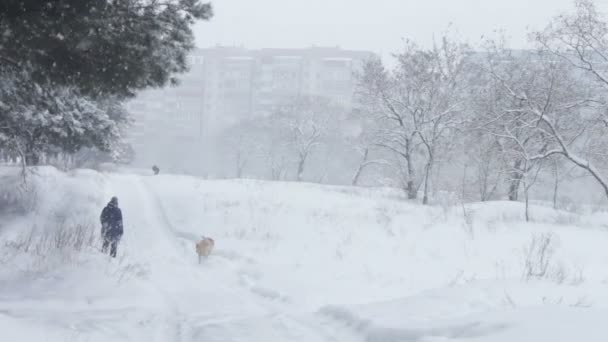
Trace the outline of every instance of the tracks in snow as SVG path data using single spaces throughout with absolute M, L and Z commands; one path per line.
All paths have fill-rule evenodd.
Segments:
M 242 340 L 252 341 L 301 341 L 312 342 L 356 340 L 352 335 L 325 317 L 312 313 L 298 311 L 287 295 L 273 289 L 262 287 L 256 283 L 259 272 L 249 272 L 255 261 L 228 250 L 218 250 L 206 265 L 197 265 L 194 249 L 194 243 L 198 237 L 193 234 L 183 232 L 173 226 L 160 198 L 139 175 L 116 175 L 109 179 L 110 187 L 119 198 L 125 220 L 124 253 L 138 262 L 148 264 L 151 270 L 149 280 L 165 303 L 167 312 L 158 315 L 167 322 L 167 331 L 164 335 L 174 341 L 195 341 L 222 342 Z

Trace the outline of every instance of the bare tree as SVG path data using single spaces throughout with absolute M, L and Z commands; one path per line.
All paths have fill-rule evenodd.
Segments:
M 465 162 L 465 169 L 471 165 L 474 172 L 474 185 L 477 189 L 480 202 L 488 201 L 496 198 L 504 177 L 505 166 L 504 155 L 501 153 L 500 146 L 495 137 L 484 131 L 478 130 L 467 131 L 465 150 L 466 157 Z
M 223 131 L 220 137 L 219 142 L 224 155 L 229 163 L 230 174 L 234 174 L 235 178 L 241 178 L 244 176 L 246 167 L 256 158 L 260 155 L 265 143 L 262 139 L 263 126 L 263 122 L 255 120 L 247 120 L 239 123 Z
M 588 173 L 598 182 L 608 198 L 608 179 L 605 174 L 597 165 L 607 162 L 605 157 L 608 152 L 606 145 L 597 142 L 607 134 L 608 124 L 607 105 L 604 99 L 608 86 L 608 72 L 604 66 L 608 61 L 608 24 L 605 16 L 597 10 L 592 0 L 576 0 L 576 12 L 569 14 L 564 14 L 557 17 L 542 31 L 531 35 L 543 51 L 575 68 L 578 72 L 577 76 L 581 79 L 594 81 L 592 92 L 579 93 L 577 98 L 564 105 L 562 109 L 568 112 L 571 121 L 575 120 L 581 125 L 575 134 L 563 130 L 557 117 L 538 109 L 534 110 L 537 120 L 543 124 L 545 132 L 555 141 L 555 146 L 545 152 L 544 155 L 560 155 Z M 581 138 L 587 139 L 587 144 L 577 143 Z M 580 109 L 584 104 L 586 111 L 582 113 Z
M 374 120 L 370 120 L 369 116 L 359 110 L 355 110 L 354 113 L 355 118 L 359 125 L 359 132 L 354 136 L 346 138 L 347 142 L 354 147 L 359 156 L 359 161 L 351 179 L 351 185 L 356 186 L 359 184 L 360 177 L 365 169 L 371 166 L 391 166 L 392 164 L 381 152 L 378 148 L 382 141 L 379 137 L 378 132 L 378 127 L 375 126 Z
M 535 184 L 542 169 L 544 160 L 532 161 L 528 160 L 524 160 L 524 165 L 523 167 L 526 172 L 522 173 L 521 181 L 523 185 L 525 205 L 525 219 L 527 222 L 530 221 L 530 213 L 529 206 L 530 194 L 530 190 L 534 184 Z
M 329 132 L 330 124 L 333 120 L 342 115 L 341 108 L 331 103 L 331 101 L 322 97 L 304 96 L 293 99 L 278 110 L 273 116 L 272 120 L 274 120 L 285 133 L 286 144 L 291 148 L 296 164 L 296 181 L 303 181 L 306 164 L 310 156 L 318 147 Z
M 467 86 L 465 79 L 466 74 L 465 69 L 468 46 L 452 42 L 447 37 L 443 37 L 441 43 L 430 50 L 423 53 L 413 46 L 397 56 L 400 62 L 400 70 L 397 77 L 407 95 L 400 99 L 401 104 L 411 117 L 417 134 L 427 153 L 427 159 L 424 170 L 423 204 L 428 204 L 429 177 L 437 158 L 437 150 L 442 141 L 449 135 L 449 131 L 457 126 L 458 114 L 464 110 L 463 88 Z
M 271 178 L 273 180 L 283 180 L 286 178 L 288 166 L 288 163 L 285 156 L 281 152 L 271 151 L 267 156 L 270 168 Z
M 505 48 L 501 43 L 489 42 L 486 61 L 484 65 L 490 78 L 487 84 L 493 91 L 493 103 L 482 115 L 486 116 L 484 127 L 496 140 L 508 164 L 505 172 L 509 177 L 509 200 L 517 200 L 520 184 L 524 183 L 524 189 L 527 201 L 531 179 L 536 179 L 540 165 L 544 160 L 556 154 L 566 151 L 580 143 L 580 138 L 588 127 L 583 124 L 582 112 L 585 101 L 580 101 L 580 96 L 584 96 L 585 90 L 568 65 L 540 51 L 516 52 Z
M 384 158 L 374 158 L 369 156 L 373 153 L 373 146 L 367 145 L 368 146 L 363 146 L 357 147 L 361 154 L 361 160 L 356 169 L 351 181 L 351 185 L 358 186 L 360 177 L 365 169 L 370 166 L 375 165 L 385 166 L 389 166 L 392 164 Z
M 244 140 L 241 136 L 237 145 L 237 146 L 235 158 L 236 170 L 236 177 L 238 178 L 242 178 L 245 167 L 247 165 L 248 161 L 248 154 L 245 150 L 246 145 L 244 144 Z
M 403 51 L 395 55 L 397 66 L 392 70 L 387 70 L 378 59 L 371 59 L 365 66 L 359 78 L 362 107 L 384 123 L 384 127 L 377 131 L 381 139 L 378 145 L 394 152 L 405 159 L 406 171 L 408 197 L 412 199 L 417 197 L 416 151 L 420 148 L 424 153 L 426 159 L 423 166 L 423 175 L 420 183 L 424 184 L 423 195 L 423 203 L 428 204 L 429 183 L 431 174 L 438 157 L 438 149 L 454 127 L 456 118 L 463 111 L 465 102 L 462 96 L 463 87 L 467 85 L 465 67 L 467 63 L 468 46 L 452 41 L 445 36 L 429 50 L 425 50 L 408 41 Z
M 357 92 L 360 109 L 362 113 L 367 113 L 370 117 L 364 129 L 376 138 L 375 145 L 388 150 L 395 154 L 405 162 L 405 166 L 398 165 L 398 169 L 404 170 L 405 188 L 409 199 L 417 199 L 417 175 L 415 161 L 416 140 L 417 135 L 410 117 L 398 105 L 396 98 L 398 96 L 397 83 L 392 72 L 386 69 L 379 58 L 372 58 L 366 62 L 360 75 L 358 75 L 359 83 Z
M 582 171 L 578 167 L 559 155 L 555 155 L 547 159 L 547 163 L 550 168 L 550 172 L 553 177 L 552 184 L 553 182 L 552 204 L 554 209 L 559 209 L 559 191 L 561 186 L 564 181 L 570 181 L 581 177 L 581 175 L 575 174 L 575 171 Z M 587 175 L 583 173 L 583 177 Z

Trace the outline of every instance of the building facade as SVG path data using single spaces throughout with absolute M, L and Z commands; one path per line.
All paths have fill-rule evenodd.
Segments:
M 277 107 L 294 97 L 304 95 L 323 96 L 348 107 L 352 102 L 355 83 L 354 74 L 361 66 L 364 61 L 372 56 L 371 52 L 344 50 L 337 48 L 276 49 L 264 49 L 254 50 L 230 47 L 216 47 L 196 51 L 196 57 L 202 65 L 202 87 L 204 114 L 219 126 L 229 125 L 237 121 L 269 114 Z
M 131 141 L 137 153 L 138 164 L 154 163 L 153 159 L 162 159 L 173 165 L 186 164 L 185 160 L 175 160 L 178 156 L 171 152 L 178 148 L 183 151 L 191 151 L 189 155 L 212 154 L 215 134 L 240 121 L 268 115 L 284 103 L 297 96 L 323 96 L 347 107 L 352 104 L 355 85 L 355 73 L 373 53 L 365 51 L 344 50 L 336 47 L 328 48 L 315 47 L 299 49 L 252 49 L 219 46 L 211 48 L 195 50 L 190 56 L 191 70 L 181 77 L 180 86 L 143 92 L 128 105 L 135 119 Z

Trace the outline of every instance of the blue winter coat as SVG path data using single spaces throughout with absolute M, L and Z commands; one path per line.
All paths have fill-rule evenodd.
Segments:
M 123 234 L 123 228 L 122 213 L 120 209 L 114 203 L 110 202 L 102 211 L 100 218 L 102 226 L 102 236 L 106 238 L 115 239 L 120 238 Z

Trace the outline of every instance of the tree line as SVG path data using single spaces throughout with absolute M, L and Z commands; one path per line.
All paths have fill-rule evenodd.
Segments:
M 402 49 L 393 55 L 393 62 L 388 67 L 379 57 L 366 61 L 358 74 L 354 109 L 339 108 L 320 98 L 300 96 L 279 109 L 269 118 L 244 123 L 225 134 L 233 141 L 225 146 L 239 146 L 238 176 L 242 176 L 248 160 L 266 158 L 267 176 L 303 180 L 306 166 L 317 169 L 338 159 L 349 165 L 351 183 L 357 185 L 365 175 L 370 184 L 379 184 L 387 178 L 404 189 L 410 199 L 420 198 L 428 204 L 431 190 L 442 190 L 442 183 L 451 183 L 451 190 L 456 191 L 455 183 L 460 183 L 467 197 L 483 201 L 502 198 L 529 202 L 529 189 L 541 179 L 554 183 L 554 198 L 565 177 L 586 177 L 594 180 L 599 192 L 608 197 L 608 64 L 608 21 L 591 0 L 577 0 L 574 12 L 557 16 L 542 30 L 529 35 L 532 48 L 519 50 L 509 48 L 502 37 L 486 39 L 476 49 L 454 38 L 449 31 L 427 48 L 408 41 Z M 321 179 L 318 172 L 304 180 L 313 181 Z M 320 159 L 311 163 L 314 154 Z
M 198 0 L 123 0 L 119 1 L 97 0 L 5 0 L 0 5 L 0 157 L 21 159 L 26 165 L 38 165 L 42 159 L 68 155 L 72 157 L 84 152 L 113 161 L 128 159 L 132 151 L 123 139 L 131 119 L 122 104 L 141 90 L 177 83 L 176 75 L 187 71 L 186 54 L 194 47 L 191 27 L 196 20 L 207 20 L 213 15 L 211 6 Z
M 428 50 L 411 43 L 395 55 L 396 65 L 392 68 L 385 67 L 379 59 L 366 62 L 360 79 L 362 111 L 375 118 L 371 144 L 395 152 L 405 165 L 406 188 L 410 198 L 416 198 L 418 188 L 422 186 L 423 203 L 427 203 L 430 176 L 438 161 L 453 153 L 467 159 L 463 162 L 476 175 L 482 201 L 491 198 L 503 176 L 507 183 L 507 197 L 515 201 L 522 192 L 528 203 L 528 191 L 544 168 L 573 166 L 595 180 L 598 187 L 608 198 L 608 182 L 606 171 L 607 101 L 608 25 L 604 16 L 598 12 L 592 1 L 578 0 L 575 12 L 558 16 L 543 30 L 529 35 L 534 48 L 527 50 L 514 50 L 507 47 L 503 39 L 487 40 L 476 50 L 445 35 Z

